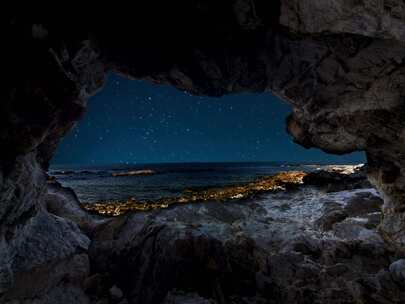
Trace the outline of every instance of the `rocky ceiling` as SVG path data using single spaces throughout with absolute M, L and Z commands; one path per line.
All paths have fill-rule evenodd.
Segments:
M 384 195 L 384 220 L 380 228 L 385 238 L 399 250 L 405 250 L 405 6 L 402 0 L 325 0 L 321 1 L 301 0 L 244 0 L 222 1 L 207 0 L 161 1 L 155 0 L 128 6 L 124 4 L 104 7 L 100 3 L 99 12 L 85 9 L 60 8 L 50 15 L 45 10 L 30 14 L 14 13 L 6 20 L 3 41 L 3 87 L 0 108 L 0 293 L 10 293 L 15 280 L 35 265 L 45 275 L 51 261 L 66 261 L 89 241 L 65 220 L 53 217 L 45 212 L 43 202 L 46 191 L 46 178 L 44 173 L 58 143 L 85 111 L 87 98 L 102 88 L 106 72 L 111 71 L 133 78 L 168 84 L 195 94 L 215 96 L 246 91 L 271 91 L 293 106 L 293 112 L 287 120 L 288 130 L 298 144 L 308 147 L 316 147 L 328 152 L 340 154 L 360 150 L 366 151 L 369 178 Z M 21 253 L 31 251 L 30 257 Z

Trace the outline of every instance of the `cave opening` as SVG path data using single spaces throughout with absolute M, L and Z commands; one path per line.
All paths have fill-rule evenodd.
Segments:
M 166 85 L 156 85 L 143 81 L 135 81 L 111 74 L 106 85 L 101 92 L 90 99 L 88 112 L 61 144 L 53 159 L 53 165 L 91 165 L 184 162 L 256 162 L 265 161 L 323 163 L 343 163 L 364 162 L 364 155 L 360 152 L 341 156 L 325 153 L 318 149 L 306 149 L 294 143 L 291 137 L 286 131 L 285 120 L 292 110 L 291 106 L 270 93 L 248 93 L 229 95 L 219 97 L 194 96 Z
M 263 176 L 267 176 L 284 171 L 312 170 L 327 165 L 365 163 L 364 154 L 359 152 L 340 156 L 325 153 L 318 149 L 306 149 L 295 143 L 286 131 L 285 120 L 292 110 L 290 106 L 270 93 L 240 94 L 215 97 L 195 96 L 172 87 L 127 79 L 111 74 L 103 90 L 89 101 L 89 110 L 78 124 L 62 142 L 53 159 L 50 171 L 63 185 L 74 189 L 82 203 L 124 202 L 134 198 L 141 201 L 153 201 L 181 196 L 188 189 L 211 189 L 245 184 Z
M 167 1 L 151 0 L 133 4 L 100 6 L 99 10 L 66 6 L 56 12 L 15 10 L 4 18 L 4 86 L 0 108 L 0 303 L 382 303 L 405 303 L 405 144 L 405 7 L 402 1 L 301 1 L 297 0 Z M 367 157 L 367 166 L 323 166 L 318 163 L 350 163 L 353 155 L 336 158 L 316 150 L 305 150 L 293 144 L 285 131 L 284 117 L 292 110 L 268 94 L 240 94 L 270 90 L 294 107 L 286 125 L 294 140 L 301 145 L 339 154 L 363 150 Z M 214 96 L 239 94 L 217 99 L 194 97 L 168 87 L 141 87 L 147 84 L 111 76 L 105 88 L 87 102 L 103 85 L 106 73 L 112 72 L 131 78 L 163 83 L 199 95 Z M 306 172 L 279 172 L 307 168 Z M 60 142 L 50 170 L 48 166 Z M 151 211 L 148 206 L 166 207 Z M 73 130 L 87 108 L 88 112 Z M 142 210 L 150 212 L 124 212 L 130 210 Z

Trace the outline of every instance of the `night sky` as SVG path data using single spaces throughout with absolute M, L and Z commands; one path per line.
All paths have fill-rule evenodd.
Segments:
M 340 156 L 330 155 L 315 149 L 308 150 L 294 143 L 285 130 L 285 118 L 290 112 L 290 106 L 270 94 L 245 94 L 225 96 L 221 98 L 197 97 L 168 86 L 159 86 L 144 82 L 124 79 L 111 74 L 103 90 L 90 99 L 87 113 L 72 132 L 63 140 L 53 160 L 54 164 L 90 165 L 122 163 L 200 162 L 251 161 L 278 161 L 323 163 L 364 162 L 364 157 L 362 153 Z

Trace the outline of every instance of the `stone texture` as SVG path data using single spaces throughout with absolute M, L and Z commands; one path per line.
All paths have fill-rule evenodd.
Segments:
M 71 220 L 84 219 L 60 210 L 69 219 L 63 219 L 45 210 L 46 180 L 44 173 L 59 141 L 75 124 L 86 109 L 86 99 L 102 87 L 106 72 L 116 72 L 131 78 L 147 80 L 159 84 L 169 84 L 192 93 L 214 96 L 245 91 L 258 92 L 271 91 L 293 106 L 293 112 L 287 120 L 287 127 L 296 142 L 306 147 L 316 147 L 328 152 L 340 154 L 360 150 L 367 153 L 369 178 L 384 196 L 383 221 L 379 229 L 385 239 L 400 252 L 404 252 L 405 232 L 404 118 L 405 72 L 404 16 L 405 10 L 402 0 L 349 1 L 337 0 L 313 1 L 278 0 L 193 1 L 183 0 L 175 2 L 153 0 L 136 3 L 136 9 L 124 4 L 101 9 L 96 14 L 94 9 L 67 7 L 52 14 L 38 7 L 27 16 L 22 9 L 5 15 L 2 51 L 4 60 L 0 115 L 0 298 L 6 299 L 26 270 L 39 266 L 45 276 L 47 265 L 72 259 L 77 248 L 86 255 L 86 237 Z M 358 297 L 377 291 L 383 286 L 366 280 L 368 285 L 355 287 L 352 291 Z M 46 299 L 48 289 L 36 290 L 27 288 L 26 298 Z M 379 277 L 388 289 L 393 286 L 383 272 Z M 20 251 L 25 248 L 33 249 L 31 258 Z M 71 299 L 80 294 L 73 286 Z M 56 297 L 62 295 L 56 290 L 51 293 Z
M 123 291 L 125 299 L 130 303 L 228 303 L 386 303 L 402 303 L 405 299 L 401 283 L 390 276 L 389 271 L 397 273 L 391 265 L 395 255 L 385 244 L 376 231 L 358 223 L 358 217 L 369 211 L 358 212 L 355 218 L 347 216 L 344 228 L 335 225 L 331 231 L 325 233 L 316 229 L 316 219 L 323 215 L 322 206 L 327 207 L 329 201 L 337 198 L 336 194 L 326 194 L 313 198 L 320 209 L 310 208 L 315 217 L 311 219 L 295 212 L 302 204 L 303 197 L 310 197 L 306 186 L 293 192 L 284 195 L 289 196 L 289 208 L 282 211 L 278 208 L 279 194 L 274 194 L 256 201 L 251 200 L 237 203 L 210 203 L 186 205 L 164 210 L 130 215 L 114 219 L 97 229 L 91 245 L 90 256 L 93 263 L 93 271 L 102 276 L 107 287 L 117 285 Z M 347 206 L 352 198 L 360 199 L 357 190 L 348 190 L 344 196 L 339 196 L 341 205 Z M 372 190 L 362 190 L 359 193 L 374 195 Z
M 282 2 L 280 22 L 284 25 L 301 33 L 320 33 L 324 32 L 341 33 L 350 33 L 378 38 L 395 39 L 405 41 L 405 4 L 400 0 L 383 1 L 385 0 L 359 1 L 329 0 L 318 1 L 304 0 L 286 0 Z
M 47 211 L 52 214 L 69 220 L 77 224 L 80 229 L 85 232 L 87 236 L 91 236 L 93 229 L 98 225 L 107 220 L 90 214 L 83 210 L 76 195 L 73 190 L 74 189 L 64 187 L 57 181 L 47 181 L 47 192 L 43 202 Z

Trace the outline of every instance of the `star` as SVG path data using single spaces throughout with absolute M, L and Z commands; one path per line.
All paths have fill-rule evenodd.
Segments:
M 103 90 L 89 100 L 88 110 L 74 130 L 64 138 L 52 162 L 59 163 L 108 163 L 127 162 L 196 161 L 236 161 L 281 160 L 280 157 L 289 160 L 304 160 L 331 161 L 339 158 L 314 149 L 307 150 L 294 143 L 285 130 L 285 118 L 291 111 L 291 107 L 269 94 L 238 94 L 215 98 L 200 96 L 195 96 L 168 86 L 156 86 L 144 81 L 129 80 L 111 74 Z M 346 159 L 364 159 L 364 154 L 347 155 Z

